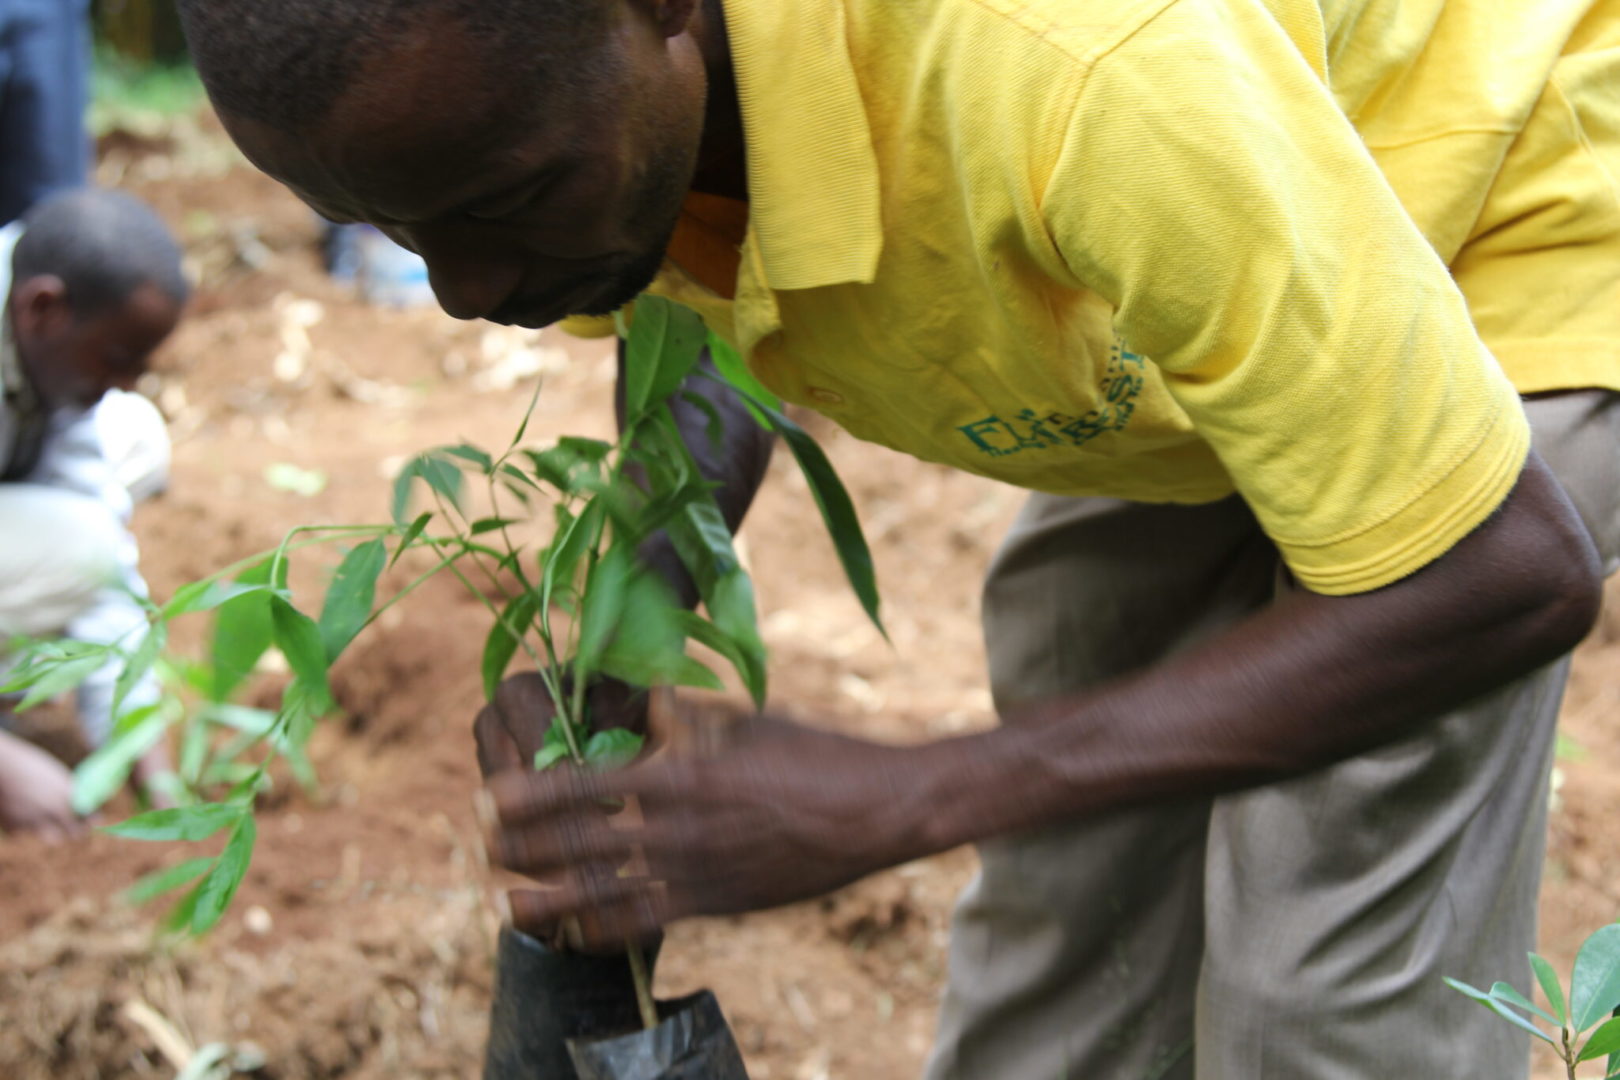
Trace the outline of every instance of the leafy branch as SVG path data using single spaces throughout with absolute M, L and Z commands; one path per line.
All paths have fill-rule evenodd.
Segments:
M 1577 953 L 1567 996 L 1551 964 L 1538 954 L 1530 953 L 1530 964 L 1551 1011 L 1543 1010 L 1509 984 L 1498 981 L 1486 992 L 1450 978 L 1444 980 L 1448 985 L 1550 1046 L 1564 1064 L 1568 1080 L 1576 1080 L 1576 1066 L 1605 1056 L 1604 1080 L 1620 1076 L 1620 1018 L 1613 1015 L 1620 1002 L 1620 924 L 1610 924 L 1595 931 Z M 1535 1023 L 1537 1019 L 1552 1027 L 1550 1034 Z M 1590 1030 L 1583 1044 L 1579 1038 Z
M 723 687 L 715 671 L 686 652 L 695 640 L 728 662 L 758 708 L 765 702 L 767 660 L 750 583 L 714 495 L 682 437 L 669 403 L 677 397 L 705 413 L 712 441 L 723 435 L 723 419 L 706 399 L 683 387 L 693 376 L 716 379 L 740 397 L 753 420 L 782 437 L 804 474 L 853 591 L 882 632 L 873 563 L 849 496 L 822 451 L 747 370 L 738 355 L 685 308 L 650 295 L 639 300 L 626 335 L 625 419 L 617 442 L 569 436 L 542 450 L 522 445 L 539 391 L 505 449 L 496 455 L 465 442 L 412 457 L 393 482 L 390 524 L 294 527 L 277 547 L 183 586 L 162 606 L 147 603 L 149 627 L 138 639 L 108 646 L 66 641 L 30 642 L 1 691 L 25 693 L 24 708 L 70 689 L 111 661 L 123 664 L 115 689 L 113 737 L 77 770 L 75 798 L 80 812 L 95 810 L 123 785 L 136 758 L 178 727 L 182 806 L 139 814 L 107 830 L 130 839 L 197 842 L 228 834 L 220 854 L 194 858 L 144 877 L 127 894 L 140 902 L 190 885 L 162 923 L 167 932 L 202 934 L 218 923 L 246 873 L 256 841 L 254 806 L 275 761 L 284 759 L 302 784 L 316 786 L 306 747 L 318 719 L 335 708 L 328 671 L 360 633 L 434 576 L 448 573 L 486 608 L 492 620 L 480 660 L 484 691 L 491 697 L 520 650 L 543 680 L 556 709 L 533 765 L 613 768 L 640 753 L 641 735 L 591 724 L 589 687 L 606 677 L 634 686 Z M 290 563 L 310 548 L 346 546 L 314 615 L 299 607 L 288 582 Z M 274 713 L 231 702 L 272 646 L 284 656 L 292 676 Z M 638 554 L 654 535 L 666 536 L 697 590 L 703 613 L 688 609 Z M 199 665 L 166 655 L 172 621 L 205 614 L 214 619 L 208 661 Z M 129 692 L 153 670 L 181 683 L 202 705 L 190 710 L 173 698 L 151 708 L 120 710 Z M 503 501 L 515 499 L 525 517 L 548 506 L 555 526 L 545 547 L 530 553 L 514 540 Z M 378 605 L 378 580 L 413 549 L 431 555 L 432 564 Z M 465 498 L 468 476 L 481 481 L 492 513 L 469 518 Z M 629 950 L 646 1016 L 651 1003 L 637 949 Z M 434 507 L 412 514 L 412 502 L 424 487 Z M 706 345 L 720 377 L 696 368 Z

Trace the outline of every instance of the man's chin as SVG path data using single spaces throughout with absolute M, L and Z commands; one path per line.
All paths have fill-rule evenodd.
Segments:
M 635 259 L 602 290 L 586 300 L 574 314 L 596 317 L 611 315 L 630 303 L 648 289 L 661 271 L 664 260 L 664 246 L 660 245 L 657 249 Z

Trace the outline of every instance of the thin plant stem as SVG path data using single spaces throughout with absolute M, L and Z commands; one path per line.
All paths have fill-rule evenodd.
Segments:
M 658 1025 L 659 1020 L 651 989 L 651 981 L 644 957 L 638 944 L 627 939 L 627 953 L 636 995 L 638 1008 L 644 1028 L 651 1029 Z

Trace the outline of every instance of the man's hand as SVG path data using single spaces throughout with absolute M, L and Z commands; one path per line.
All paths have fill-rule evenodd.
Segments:
M 73 778 L 71 772 L 53 757 L 36 747 L 5 732 L 0 732 L 0 832 L 33 832 L 54 843 L 83 831 L 84 825 L 72 809 Z
M 593 774 L 565 767 L 544 773 L 505 772 L 489 783 L 498 821 L 489 840 L 493 860 L 511 870 L 557 883 L 547 890 L 518 890 L 508 894 L 515 926 L 537 933 L 566 917 L 575 917 L 586 947 L 602 947 L 645 938 L 670 921 L 683 917 L 759 910 L 823 894 L 877 870 L 926 853 L 917 824 L 926 810 L 920 755 L 771 719 L 747 719 L 734 725 L 724 747 L 710 756 L 665 751 L 622 770 Z M 631 800 L 632 808 L 611 817 L 603 808 Z
M 500 683 L 493 701 L 480 710 L 473 726 L 481 775 L 488 778 L 506 770 L 532 770 L 534 758 L 555 715 L 552 699 L 540 674 L 530 673 L 509 678 Z M 604 678 L 592 686 L 587 696 L 587 711 L 594 729 L 625 728 L 641 734 L 646 730 L 647 694 L 616 680 Z

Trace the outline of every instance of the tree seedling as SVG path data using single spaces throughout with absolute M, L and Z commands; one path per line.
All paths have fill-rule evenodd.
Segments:
M 612 769 L 640 753 L 641 736 L 624 729 L 595 729 L 588 711 L 590 686 L 606 676 L 633 686 L 722 687 L 719 676 L 685 651 L 696 640 L 728 661 L 758 707 L 766 696 L 766 659 L 751 586 L 713 493 L 678 431 L 669 403 L 679 394 L 708 417 L 708 438 L 719 439 L 723 420 L 706 399 L 682 389 L 690 376 L 717 377 L 697 367 L 705 344 L 722 378 L 758 423 L 781 436 L 804 474 L 853 590 L 881 632 L 872 560 L 849 497 L 821 450 L 721 340 L 708 334 L 694 312 L 651 295 L 638 300 L 626 337 L 623 425 L 617 442 L 566 436 L 545 450 L 522 447 L 534 401 L 505 450 L 497 456 L 469 443 L 438 448 L 412 458 L 393 482 L 391 525 L 295 527 L 277 548 L 181 587 L 163 606 L 147 603 L 150 627 L 140 639 L 107 646 L 61 641 L 31 642 L 1 690 L 26 692 L 23 708 L 69 689 L 111 659 L 123 663 L 115 697 L 115 733 L 78 771 L 76 792 L 82 813 L 95 809 L 121 787 L 133 762 L 183 717 L 174 707 L 120 712 L 126 694 L 162 659 L 173 619 L 209 612 L 214 620 L 209 662 L 191 668 L 215 723 L 234 732 L 224 752 L 211 754 L 207 725 L 186 725 L 181 754 L 191 805 L 139 814 L 107 830 L 132 839 L 197 842 L 227 831 L 223 851 L 150 874 L 129 892 L 138 901 L 191 885 L 163 922 L 169 932 L 202 934 L 218 922 L 245 875 L 255 842 L 254 803 L 276 758 L 287 759 L 304 782 L 313 782 L 305 749 L 317 719 L 335 708 L 327 673 L 363 629 L 437 573 L 451 573 L 487 608 L 493 621 L 480 660 L 485 692 L 491 697 L 519 651 L 533 663 L 554 702 L 555 713 L 533 765 Z M 234 709 L 228 698 L 272 646 L 282 653 L 293 676 L 274 715 Z M 308 547 L 347 545 L 315 615 L 300 609 L 288 584 L 289 562 Z M 696 587 L 704 613 L 688 610 L 638 555 L 656 533 L 667 537 Z M 375 597 L 380 576 L 411 550 L 431 553 L 432 564 L 379 606 Z M 556 522 L 549 543 L 535 554 L 513 541 L 513 526 L 546 507 Z M 629 949 L 645 1020 L 656 1022 L 639 949 Z M 470 518 L 464 496 L 468 480 L 483 484 L 490 513 Z M 412 515 L 412 498 L 425 487 L 434 507 Z
M 1448 985 L 1550 1046 L 1564 1065 L 1568 1080 L 1577 1079 L 1577 1065 L 1602 1058 L 1606 1061 L 1601 1076 L 1608 1078 L 1620 1076 L 1620 1019 L 1612 1015 L 1620 1003 L 1620 924 L 1610 924 L 1594 932 L 1584 943 L 1577 954 L 1567 995 L 1549 961 L 1531 952 L 1530 965 L 1551 1011 L 1543 1010 L 1509 984 L 1497 981 L 1488 993 L 1451 978 L 1444 979 Z M 1551 1028 L 1550 1033 L 1537 1024 L 1538 1020 Z M 1582 1043 L 1581 1036 L 1590 1030 L 1590 1034 Z

